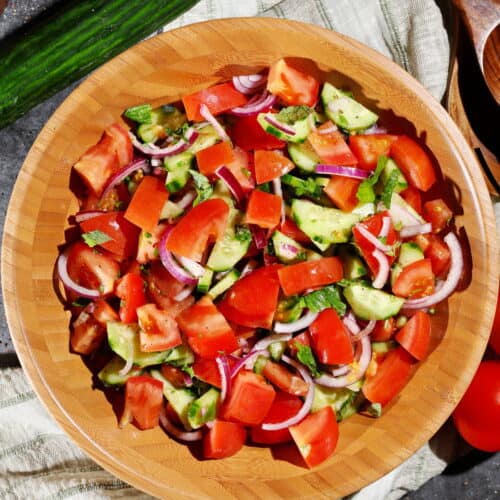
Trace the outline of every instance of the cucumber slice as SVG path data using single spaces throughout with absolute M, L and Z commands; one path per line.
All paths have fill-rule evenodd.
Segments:
M 122 370 L 126 363 L 120 356 L 114 356 L 101 370 L 97 376 L 105 386 L 121 386 L 125 384 L 128 378 L 142 374 L 142 369 L 138 367 L 134 367 L 125 375 L 120 375 L 120 370 Z
M 355 315 L 364 320 L 383 320 L 396 315 L 403 306 L 405 299 L 387 293 L 377 289 L 372 288 L 362 283 L 354 283 L 344 287 L 344 296 L 350 305 Z
M 181 190 L 185 186 L 188 181 L 190 176 L 189 171 L 192 165 L 194 157 L 192 153 L 186 151 L 164 159 L 164 164 L 167 171 L 166 187 L 170 193 L 175 193 Z
M 301 143 L 288 143 L 288 152 L 292 160 L 297 167 L 302 170 L 306 172 L 314 172 L 317 164 L 321 161 L 319 157 L 314 150 L 308 141 Z
M 240 277 L 240 273 L 237 269 L 232 269 L 228 274 L 224 276 L 221 280 L 208 291 L 207 295 L 213 300 L 230 288 Z

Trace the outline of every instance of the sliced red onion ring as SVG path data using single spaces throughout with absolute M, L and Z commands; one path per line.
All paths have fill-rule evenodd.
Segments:
M 253 260 L 249 260 L 244 267 L 241 273 L 240 278 L 242 278 L 247 275 L 251 273 L 254 269 L 256 269 L 258 265 L 257 261 Z
M 223 165 L 215 171 L 215 175 L 223 181 L 227 186 L 235 198 L 238 204 L 241 204 L 245 200 L 246 196 L 244 191 L 241 186 L 239 182 L 231 171 L 227 167 Z
M 249 227 L 253 237 L 257 249 L 262 249 L 266 247 L 268 238 L 267 235 L 267 231 L 263 228 L 254 224 L 249 224 Z
M 424 224 L 420 224 L 409 226 L 403 227 L 400 232 L 401 238 L 409 238 L 421 234 L 426 234 L 432 232 L 432 223 L 426 223 Z
M 450 232 L 444 238 L 444 242 L 448 245 L 451 256 L 451 265 L 446 279 L 440 289 L 433 294 L 428 296 L 416 299 L 410 299 L 405 302 L 403 307 L 406 309 L 420 309 L 430 307 L 440 302 L 446 298 L 455 290 L 460 280 L 464 267 L 464 263 L 462 249 L 459 241 L 455 234 Z
M 262 355 L 263 356 L 269 357 L 269 353 L 267 349 L 257 350 L 253 349 L 248 355 L 240 359 L 232 368 L 230 375 L 233 379 L 236 375 L 243 367 L 251 369 L 256 360 L 258 356 Z
M 147 160 L 140 158 L 142 159 L 136 159 L 120 170 L 111 177 L 105 187 L 101 196 L 103 198 L 117 185 L 121 183 L 127 177 L 136 171 L 142 168 L 143 170 L 147 165 Z
M 276 96 L 272 95 L 265 91 L 262 95 L 255 100 L 251 100 L 245 105 L 240 107 L 236 107 L 231 109 L 230 113 L 237 116 L 247 116 L 254 115 L 267 110 L 274 104 L 276 100 Z
M 392 247 L 384 244 L 361 224 L 357 223 L 356 227 L 363 237 L 371 243 L 378 249 L 385 253 L 391 251 Z
M 188 191 L 180 200 L 176 202 L 177 206 L 182 209 L 184 210 L 190 206 L 194 200 L 197 194 L 193 191 Z
M 135 148 L 144 154 L 152 157 L 153 158 L 162 158 L 174 155 L 182 152 L 188 148 L 195 141 L 198 136 L 198 132 L 193 127 L 189 127 L 186 131 L 183 138 L 178 141 L 174 144 L 165 148 L 159 148 L 153 144 L 144 144 L 139 141 L 135 135 L 129 132 L 132 142 Z
M 150 161 L 152 167 L 161 167 L 162 163 L 162 161 L 160 159 L 156 158 L 152 158 Z
M 380 238 L 387 238 L 388 235 L 390 230 L 391 218 L 386 216 L 382 218 L 382 224 L 380 232 L 378 236 Z
M 356 335 L 352 336 L 352 340 L 354 341 L 358 341 L 362 338 L 371 334 L 374 329 L 376 325 L 376 320 L 370 320 L 363 330 L 362 330 L 358 333 Z
M 280 197 L 281 199 L 281 224 L 283 225 L 285 221 L 286 217 L 286 208 L 284 199 L 283 194 L 282 186 L 281 182 L 281 178 L 277 178 L 272 180 L 274 194 Z
M 361 353 L 356 365 L 352 369 L 350 372 L 343 376 L 335 377 L 325 374 L 314 380 L 317 384 L 329 387 L 346 387 L 356 382 L 363 376 L 367 369 L 371 360 L 372 350 L 369 336 L 366 336 L 360 339 Z
M 244 94 L 251 94 L 261 87 L 265 84 L 267 79 L 266 76 L 258 74 L 253 74 L 251 75 L 244 75 L 234 76 L 232 79 L 233 86 L 240 92 Z
M 159 247 L 160 261 L 173 277 L 182 283 L 189 285 L 196 285 L 198 280 L 186 271 L 175 259 L 173 255 L 166 247 L 166 243 L 172 227 L 170 227 L 165 230 L 160 240 Z
M 133 366 L 133 360 L 135 356 L 135 352 L 134 343 L 131 337 L 128 340 L 128 356 L 126 360 L 126 362 L 124 366 L 118 373 L 120 376 L 124 376 L 128 374 L 132 368 Z
M 226 132 L 222 126 L 216 118 L 212 114 L 209 109 L 205 104 L 201 104 L 200 108 L 200 112 L 201 116 L 207 120 L 214 128 L 222 140 L 223 141 L 228 141 L 230 140 Z
M 391 203 L 389 210 L 390 215 L 392 220 L 395 225 L 400 225 L 403 227 L 412 226 L 422 224 L 416 217 L 403 207 L 396 203 Z M 385 205 L 379 203 L 378 211 L 385 211 L 386 209 Z
M 294 425 L 303 420 L 310 412 L 314 396 L 314 384 L 312 379 L 307 370 L 299 363 L 285 355 L 283 355 L 281 359 L 286 363 L 296 369 L 308 385 L 308 391 L 301 409 L 293 416 L 284 421 L 271 424 L 262 424 L 262 430 L 272 431 L 284 429 Z
M 372 286 L 377 289 L 381 289 L 386 283 L 389 276 L 390 268 L 389 260 L 385 254 L 376 248 L 372 253 L 372 256 L 378 261 L 379 265 L 379 269 L 372 283 Z
M 315 172 L 319 174 L 337 175 L 340 176 L 353 178 L 358 179 L 365 179 L 369 177 L 369 172 L 365 170 L 353 167 L 349 167 L 337 165 L 323 164 L 318 164 L 315 168 Z
M 75 214 L 75 221 L 78 223 L 94 218 L 107 213 L 106 211 L 102 210 L 89 210 L 87 211 L 82 211 Z
M 229 364 L 226 356 L 219 356 L 215 358 L 220 375 L 221 379 L 221 402 L 224 402 L 225 398 L 229 393 L 231 389 L 231 376 Z
M 343 321 L 344 325 L 348 328 L 352 335 L 357 335 L 360 331 L 361 330 L 352 311 L 348 311 L 350 312 L 344 316 Z
M 262 339 L 255 344 L 253 350 L 258 350 L 267 349 L 270 344 L 283 341 L 288 341 L 292 339 L 292 333 L 287 333 L 285 334 L 276 334 L 270 335 Z
M 345 364 L 340 366 L 339 367 L 331 370 L 332 377 L 333 376 L 337 377 L 340 376 L 345 375 L 351 371 L 352 369 L 351 365 Z
M 189 432 L 181 430 L 169 420 L 166 414 L 164 406 L 161 408 L 160 415 L 160 422 L 166 431 L 173 437 L 181 441 L 188 442 L 192 442 L 200 440 L 202 437 L 202 431 L 198 430 Z
M 101 293 L 97 290 L 90 289 L 82 286 L 77 283 L 69 276 L 67 268 L 68 250 L 60 254 L 57 261 L 57 272 L 60 279 L 66 288 L 76 294 L 82 297 L 94 299 L 100 297 Z
M 178 302 L 179 302 L 185 299 L 191 295 L 195 287 L 194 285 L 188 285 L 176 295 L 174 296 L 174 300 Z
M 185 269 L 194 277 L 199 279 L 205 274 L 205 270 L 203 266 L 202 266 L 197 262 L 192 259 L 182 256 L 175 256 L 176 260 L 178 260 Z
M 273 116 L 269 114 L 266 114 L 264 118 L 265 120 L 266 121 L 274 127 L 283 132 L 291 136 L 297 135 L 296 134 L 296 132 L 294 128 L 285 124 L 282 123 Z
M 298 320 L 293 322 L 287 323 L 276 322 L 274 326 L 273 330 L 278 333 L 293 333 L 306 328 L 316 319 L 319 313 L 309 311 Z
M 334 124 L 333 123 L 328 127 L 322 128 L 318 130 L 318 134 L 321 135 L 325 135 L 336 132 L 338 129 L 338 127 Z
M 184 383 L 186 387 L 191 387 L 193 384 L 193 379 L 188 373 L 184 373 Z

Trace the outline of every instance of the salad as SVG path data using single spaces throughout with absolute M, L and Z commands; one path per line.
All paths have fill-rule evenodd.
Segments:
M 133 422 L 142 430 L 161 425 L 168 434 L 182 442 L 202 442 L 205 459 L 226 458 L 238 452 L 246 442 L 267 446 L 294 441 L 308 468 L 320 464 L 334 452 L 339 434 L 338 422 L 358 413 L 377 418 L 407 383 L 415 365 L 427 357 L 431 339 L 431 318 L 436 306 L 455 290 L 462 274 L 463 258 L 459 241 L 449 227 L 453 214 L 443 199 L 430 199 L 429 190 L 436 182 L 435 167 L 426 151 L 415 139 L 384 129 L 376 114 L 361 104 L 350 92 L 318 79 L 282 58 L 261 74 L 243 75 L 183 97 L 181 102 L 156 108 L 146 103 L 124 110 L 125 126 L 113 123 L 73 167 L 77 175 L 80 210 L 73 216 L 79 238 L 63 248 L 56 265 L 72 315 L 70 341 L 72 352 L 106 358 L 97 375 L 102 384 L 122 392 L 125 403 L 119 426 Z

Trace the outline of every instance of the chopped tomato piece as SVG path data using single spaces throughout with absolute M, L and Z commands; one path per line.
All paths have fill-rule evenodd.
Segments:
M 330 405 L 309 415 L 302 421 L 298 424 L 289 428 L 290 432 L 301 454 L 309 468 L 315 467 L 323 462 L 332 455 L 338 442 L 339 432 L 335 414 Z
M 109 321 L 118 321 L 119 317 L 113 308 L 103 299 L 97 299 L 86 306 L 85 310 L 91 314 L 101 326 L 106 327 L 106 323 Z
M 225 166 L 231 171 L 245 193 L 247 193 L 253 190 L 255 186 L 251 171 L 250 160 L 250 154 L 239 147 L 235 147 L 233 151 L 234 159 Z
M 401 346 L 415 358 L 420 361 L 424 359 L 427 355 L 429 347 L 431 335 L 431 327 L 430 316 L 426 313 L 422 311 L 417 311 L 396 335 L 395 337 Z
M 306 72 L 296 64 L 294 64 L 289 60 L 281 59 L 272 65 L 269 71 L 267 88 L 270 93 L 279 97 L 281 101 L 288 105 L 301 105 L 314 106 L 318 100 L 319 86 L 318 80 Z
M 257 189 L 255 189 L 251 194 L 248 203 L 246 215 L 246 222 L 249 224 L 255 224 L 261 227 L 269 229 L 273 229 L 279 224 L 281 215 L 281 205 L 282 201 L 281 197 L 273 194 L 266 193 Z
M 362 388 L 362 390 L 366 398 L 373 403 L 379 403 L 383 406 L 390 402 L 402 389 L 406 384 L 409 379 L 413 362 L 412 357 L 403 348 L 399 347 L 390 351 L 379 365 L 374 376 L 368 376 Z
M 330 284 L 341 280 L 343 276 L 343 269 L 341 260 L 336 257 L 326 257 L 313 261 L 303 262 L 283 267 L 278 272 L 279 280 L 284 293 L 289 296 L 294 295 L 307 289 Z
M 230 143 L 226 141 L 223 141 L 200 151 L 196 153 L 196 158 L 199 171 L 206 176 L 212 176 L 219 167 L 226 165 L 234 160 L 234 156 L 233 149 Z
M 311 338 L 312 348 L 319 361 L 325 364 L 346 364 L 351 363 L 354 359 L 354 352 L 349 332 L 334 309 L 330 308 L 322 311 L 313 323 L 309 326 L 309 330 Z
M 414 209 L 417 213 L 422 214 L 422 205 L 421 194 L 420 190 L 412 186 L 410 186 L 399 193 L 402 198 Z
M 275 391 L 271 385 L 266 383 L 265 379 L 262 376 L 247 370 L 240 370 L 233 381 L 233 386 L 228 400 L 224 403 L 221 413 L 223 419 L 238 422 L 247 425 L 256 425 L 261 424 L 268 413 L 275 397 Z
M 303 404 L 300 398 L 286 392 L 278 391 L 268 413 L 264 419 L 262 424 L 275 424 L 287 420 L 297 414 Z M 288 428 L 273 431 L 263 430 L 261 426 L 257 426 L 250 429 L 251 438 L 254 443 L 265 444 L 275 444 L 289 442 L 292 438 Z
M 447 275 L 451 262 L 451 256 L 449 248 L 440 236 L 432 234 L 428 234 L 424 235 L 419 235 L 415 237 L 415 240 L 422 250 L 426 258 L 430 259 L 433 272 L 435 276 L 442 278 Z
M 140 341 L 141 351 L 146 352 L 155 352 L 167 350 L 182 344 L 182 339 L 175 319 L 168 313 L 160 309 L 154 304 L 145 304 L 137 309 L 138 322 L 140 327 Z
M 70 340 L 72 351 L 79 354 L 88 355 L 95 351 L 100 345 L 106 336 L 106 328 L 98 322 L 87 310 L 83 310 L 72 324 L 72 330 Z
M 315 131 L 311 132 L 307 138 L 316 153 L 321 159 L 323 163 L 338 165 L 355 165 L 359 162 L 353 154 L 346 142 L 341 132 L 337 130 L 330 132 L 327 130 L 332 128 L 332 123 L 328 121 L 323 124 Z
M 452 218 L 453 217 L 453 213 L 442 199 L 436 199 L 424 203 L 423 210 L 423 215 L 425 219 L 432 224 L 432 229 L 434 233 L 438 233 L 444 229 Z
M 150 429 L 156 427 L 159 422 L 159 417 L 163 401 L 163 383 L 149 376 L 142 375 L 131 377 L 127 380 L 125 388 L 125 405 L 124 414 L 121 420 L 121 425 L 128 423 L 133 418 L 138 426 L 141 430 Z
M 158 246 L 162 236 L 169 225 L 166 223 L 159 223 L 152 232 L 142 231 L 139 237 L 138 244 L 136 261 L 140 264 L 144 264 L 149 261 L 158 260 L 159 258 L 159 250 Z
M 424 192 L 429 190 L 431 186 L 435 183 L 436 177 L 433 165 L 428 155 L 420 145 L 409 137 L 402 135 L 391 145 L 390 155 L 394 160 L 403 173 L 410 185 L 419 189 Z
M 358 189 L 361 181 L 356 179 L 339 176 L 332 176 L 329 181 L 328 185 L 324 189 L 325 193 L 337 207 L 344 211 L 352 211 L 359 203 L 357 196 Z
M 229 132 L 232 140 L 234 144 L 245 151 L 277 149 L 283 148 L 287 145 L 285 142 L 266 132 L 257 121 L 257 115 L 252 116 L 238 117 L 235 121 Z
M 136 190 L 125 212 L 125 218 L 137 226 L 146 231 L 150 232 L 154 231 L 158 223 L 162 209 L 168 199 L 169 193 L 161 179 L 151 176 L 145 176 L 142 180 Z
M 279 229 L 282 233 L 291 238 L 297 242 L 307 244 L 311 243 L 311 239 L 303 232 L 301 231 L 293 220 L 287 217 L 281 225 Z
M 200 113 L 200 105 L 205 104 L 213 116 L 215 116 L 236 107 L 246 104 L 247 100 L 244 94 L 239 92 L 229 83 L 223 83 L 202 90 L 192 94 L 184 96 L 182 99 L 188 120 L 193 121 L 203 121 L 204 119 Z
M 380 342 L 384 342 L 390 340 L 396 328 L 395 321 L 393 317 L 383 320 L 377 320 L 375 327 L 370 336 L 372 341 Z
M 209 242 L 209 241 L 216 240 L 222 236 L 227 224 L 229 213 L 229 206 L 223 199 L 209 199 L 197 205 L 193 208 L 183 217 L 180 220 L 172 230 L 167 240 L 166 245 L 167 249 L 177 255 L 193 259 L 198 262 L 202 259 L 203 253 Z
M 162 364 L 160 369 L 161 373 L 173 386 L 177 388 L 181 388 L 186 386 L 186 380 L 185 376 L 187 374 L 181 369 L 166 363 Z
M 405 267 L 403 269 L 395 281 L 392 288 L 393 293 L 398 296 L 408 298 L 417 298 L 432 294 L 434 292 L 435 278 L 432 269 L 431 260 L 426 258 L 412 263 Z
M 298 350 L 296 344 L 300 344 L 304 346 L 311 346 L 311 340 L 310 335 L 308 329 L 300 334 L 297 335 L 288 341 L 287 347 L 290 352 L 292 356 L 296 357 Z
M 116 296 L 121 299 L 120 302 L 120 312 L 119 310 L 120 321 L 124 323 L 133 323 L 137 322 L 137 308 L 145 304 L 146 303 L 145 288 L 145 283 L 139 274 L 133 273 L 128 273 L 119 280 L 116 287 Z
M 291 373 L 290 371 L 281 364 L 268 360 L 264 366 L 262 374 L 268 381 L 283 391 L 298 396 L 305 396 L 308 391 L 308 385 L 301 377 Z
M 235 335 L 233 331 L 222 314 L 221 314 L 208 296 L 205 296 L 189 308 L 181 312 L 177 317 L 178 324 L 182 332 L 186 335 L 188 343 L 194 352 L 202 357 L 214 359 L 222 353 L 228 354 L 234 351 L 238 348 L 238 343 Z
M 131 163 L 133 156 L 133 145 L 127 130 L 118 124 L 116 123 L 106 129 L 104 133 L 105 135 L 110 137 L 112 141 L 111 149 L 115 151 L 118 159 L 119 166 L 123 167 Z
M 255 176 L 257 184 L 261 184 L 280 177 L 291 171 L 295 166 L 292 161 L 283 155 L 281 151 L 276 151 L 256 150 L 254 153 L 254 160 Z
M 218 388 L 221 388 L 221 379 L 220 372 L 216 363 L 215 359 L 202 358 L 197 356 L 194 363 L 192 367 L 195 376 L 201 380 L 210 384 Z
M 281 266 L 277 264 L 274 264 L 257 269 L 246 276 L 238 280 L 226 294 L 224 298 L 218 305 L 219 309 L 228 320 L 243 326 L 265 328 L 270 329 L 276 309 L 280 287 L 277 271 Z
M 358 166 L 368 171 L 375 170 L 379 156 L 388 156 L 389 154 L 392 143 L 396 140 L 398 136 L 386 134 L 360 134 L 358 135 L 354 135 L 349 138 L 349 145 L 352 151 L 358 160 Z
M 246 438 L 246 432 L 243 426 L 237 423 L 219 420 L 215 420 L 212 426 L 204 437 L 203 442 L 203 454 L 204 458 L 218 459 L 227 458 L 237 453 L 244 445 Z

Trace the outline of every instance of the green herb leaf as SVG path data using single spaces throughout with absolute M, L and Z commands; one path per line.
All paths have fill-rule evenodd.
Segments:
M 313 110 L 313 109 L 309 107 L 304 105 L 298 106 L 290 106 L 282 109 L 275 117 L 282 123 L 291 125 L 298 121 L 302 120 L 308 117 Z
M 103 232 L 99 230 L 92 230 L 94 231 L 87 232 L 82 234 L 82 238 L 87 245 L 92 248 L 97 245 L 100 245 L 112 240 L 110 236 Z
M 241 242 L 246 242 L 251 240 L 252 239 L 252 235 L 248 227 L 243 225 L 236 227 L 235 236 L 236 239 Z
M 152 106 L 149 104 L 143 104 L 145 105 L 140 105 L 128 108 L 124 113 L 124 116 L 138 123 L 143 124 L 152 124 Z
M 381 199 L 385 206 L 389 209 L 391 206 L 392 195 L 399 181 L 399 172 L 395 170 L 391 172 L 391 173 L 384 187 L 381 197 Z
M 386 156 L 380 156 L 378 159 L 376 168 L 372 175 L 361 183 L 358 188 L 357 195 L 358 200 L 363 203 L 371 203 L 375 201 L 375 194 L 374 187 L 378 181 L 379 178 L 387 163 L 388 159 Z
M 257 186 L 257 189 L 264 192 L 269 193 L 271 193 L 271 187 L 269 182 L 267 182 L 262 184 L 261 184 Z
M 318 200 L 321 196 L 322 192 L 321 186 L 316 183 L 314 177 L 309 177 L 306 179 L 302 179 L 298 177 L 293 176 L 289 174 L 285 174 L 281 179 L 282 183 L 288 186 L 293 190 L 295 195 L 299 197 L 303 196 L 307 196 Z
M 317 377 L 321 375 L 320 371 L 318 369 L 316 360 L 313 354 L 310 346 L 303 345 L 299 342 L 295 342 L 294 344 L 297 350 L 297 359 L 309 369 L 313 377 Z
M 325 309 L 330 308 L 334 308 L 339 315 L 342 316 L 346 313 L 347 306 L 342 300 L 338 288 L 334 285 L 330 285 L 310 293 L 302 297 L 305 307 L 313 312 L 320 312 Z
M 200 173 L 194 170 L 190 169 L 189 171 L 193 179 L 197 193 L 197 196 L 193 202 L 193 206 L 194 206 L 208 199 L 213 193 L 213 189 L 207 177 Z
M 72 306 L 77 307 L 84 307 L 90 303 L 90 300 L 81 297 L 71 303 Z

